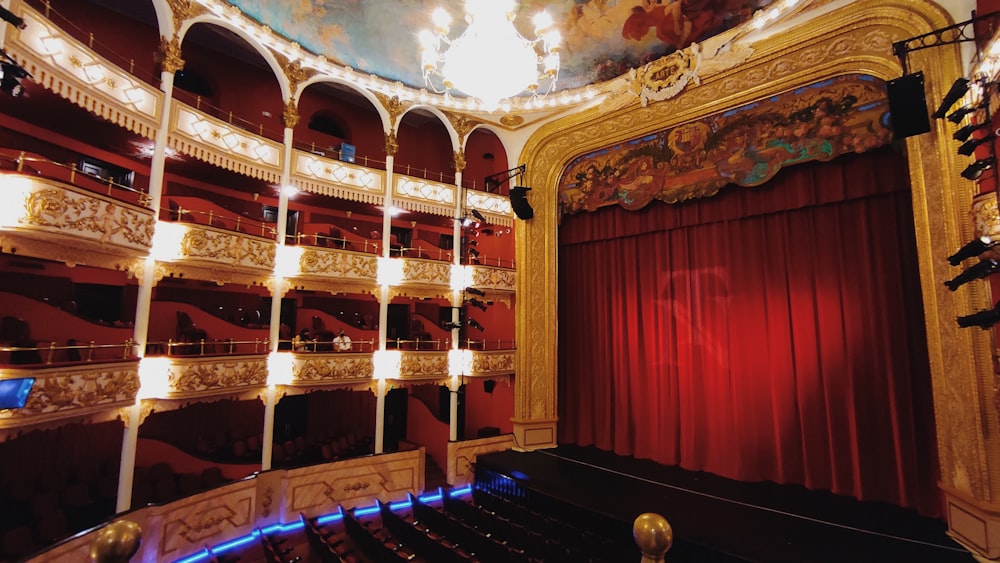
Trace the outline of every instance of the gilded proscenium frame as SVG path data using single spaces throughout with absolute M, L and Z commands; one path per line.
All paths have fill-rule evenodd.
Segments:
M 701 83 L 673 98 L 641 108 L 638 99 L 622 107 L 598 107 L 546 125 L 530 138 L 519 160 L 527 164 L 528 184 L 535 187 L 528 198 L 536 213 L 532 220 L 516 222 L 517 283 L 516 334 L 518 344 L 514 423 L 517 439 L 542 429 L 552 429 L 552 444 L 518 442 L 519 448 L 554 446 L 557 415 L 557 291 L 558 197 L 556 191 L 560 175 L 572 159 L 595 149 L 638 137 L 836 75 L 863 73 L 887 80 L 901 76 L 901 65 L 892 52 L 891 43 L 951 24 L 948 14 L 933 3 L 897 0 L 852 3 L 752 45 L 756 53 L 739 68 L 721 75 L 701 77 Z M 954 275 L 945 258 L 973 233 L 968 214 L 975 186 L 958 175 L 967 162 L 956 155 L 949 124 L 938 119 L 931 133 L 907 139 L 921 286 L 925 308 L 942 486 L 964 491 L 981 500 L 992 501 L 1000 491 L 1000 443 L 994 397 L 990 339 L 985 331 L 962 331 L 953 318 L 988 305 L 988 297 L 980 286 L 950 294 L 940 282 Z M 947 46 L 911 55 L 911 69 L 924 71 L 928 100 L 939 100 L 962 70 L 957 46 Z

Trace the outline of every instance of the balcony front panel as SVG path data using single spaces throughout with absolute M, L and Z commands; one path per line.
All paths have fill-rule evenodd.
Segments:
M 499 292 L 506 292 L 513 293 L 515 289 L 516 271 L 512 269 L 498 267 L 476 266 L 472 266 L 472 282 L 471 286 L 485 290 L 493 290 Z
M 346 460 L 330 464 L 287 470 L 285 501 L 282 521 L 294 521 L 300 512 L 310 516 L 333 513 L 342 505 L 346 508 L 372 505 L 376 499 L 386 502 L 405 500 L 407 493 L 420 494 L 424 489 L 424 448 L 420 449 Z
M 158 127 L 163 94 L 159 89 L 138 79 L 97 54 L 24 3 L 15 1 L 14 10 L 22 14 L 26 25 L 19 31 L 9 26 L 4 48 L 34 76 L 32 80 L 82 108 L 147 138 L 153 138 Z
M 361 384 L 369 384 L 372 380 L 374 368 L 371 353 L 335 353 L 331 354 L 317 353 L 296 354 L 293 366 L 293 387 L 334 386 Z
M 28 427 L 40 427 L 73 419 L 111 420 L 117 417 L 118 408 L 133 405 L 139 387 L 138 366 L 136 361 L 67 366 L 38 369 L 1 369 L 0 374 L 1 379 L 36 378 L 23 408 L 0 410 L 0 441 Z
M 446 262 L 425 259 L 403 258 L 403 276 L 400 284 L 392 288 L 393 295 L 402 295 L 415 297 L 436 298 L 446 298 L 450 296 L 451 292 L 450 284 L 452 265 Z
M 513 210 L 508 197 L 506 196 L 473 190 L 466 190 L 466 209 L 474 209 L 482 213 L 490 224 L 508 227 L 513 226 Z
M 169 393 L 167 399 L 204 397 L 222 394 L 235 394 L 254 388 L 262 388 L 266 385 L 268 369 L 266 356 L 222 357 L 184 358 L 173 357 L 168 372 Z
M 3 200 L 0 210 L 0 242 L 5 252 L 56 260 L 75 265 L 91 265 L 101 267 L 119 267 L 135 258 L 146 255 L 151 245 L 155 221 L 152 211 L 56 181 L 12 173 L 0 175 L 0 196 Z
M 500 350 L 496 351 L 478 351 L 473 353 L 472 371 L 472 375 L 479 376 L 485 376 L 513 374 L 515 370 L 514 358 L 515 354 L 515 350 Z
M 184 224 L 184 231 L 180 241 L 178 256 L 159 262 L 167 275 L 181 275 L 188 278 L 214 281 L 218 283 L 241 283 L 262 285 L 267 283 L 273 273 L 276 253 L 276 243 L 271 240 L 246 234 L 193 224 Z
M 410 351 L 402 350 L 401 357 L 400 380 L 433 380 L 448 378 L 448 351 Z
M 155 555 L 157 561 L 172 561 L 201 549 L 206 545 L 216 544 L 246 535 L 254 529 L 255 522 L 254 511 L 257 500 L 257 483 L 252 478 L 219 487 L 208 492 L 161 506 L 149 507 L 146 511 L 147 525 L 143 530 L 143 542 L 157 547 L 146 551 L 147 555 Z
M 371 254 L 345 250 L 303 246 L 299 263 L 299 274 L 291 276 L 295 286 L 305 289 L 338 293 L 371 293 L 375 290 L 378 268 L 378 258 Z
M 382 204 L 385 193 L 385 171 L 369 168 L 328 158 L 298 150 L 293 150 L 292 157 L 293 161 L 291 183 L 298 188 L 310 192 L 353 201 L 376 204 Z
M 283 150 L 282 144 L 248 132 L 175 100 L 172 106 L 170 133 L 168 141 L 171 147 L 185 154 L 228 170 L 270 182 L 280 182 Z
M 393 204 L 398 207 L 412 211 L 452 217 L 455 212 L 457 186 L 399 174 L 395 178 L 395 184 L 393 192 Z

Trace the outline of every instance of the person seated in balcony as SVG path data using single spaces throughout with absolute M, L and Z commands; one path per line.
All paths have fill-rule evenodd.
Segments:
M 350 351 L 352 347 L 352 342 L 350 337 L 345 334 L 343 330 L 340 330 L 337 336 L 333 340 L 334 349 L 338 352 Z
M 292 341 L 292 348 L 293 352 L 305 352 L 310 351 L 310 341 L 311 337 L 308 329 L 302 329 L 300 333 L 295 336 Z

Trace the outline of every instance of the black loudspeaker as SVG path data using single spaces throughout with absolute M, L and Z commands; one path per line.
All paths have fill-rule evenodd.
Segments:
M 929 132 L 931 128 L 926 102 L 923 73 L 918 72 L 890 80 L 887 84 L 888 102 L 893 133 L 895 138 L 904 138 Z
M 510 190 L 510 200 L 512 208 L 518 218 L 523 220 L 527 220 L 533 218 L 533 209 L 526 198 L 527 191 L 532 188 L 520 187 L 512 187 Z
M 490 394 L 494 391 L 496 384 L 496 380 L 484 380 L 483 382 L 484 392 Z

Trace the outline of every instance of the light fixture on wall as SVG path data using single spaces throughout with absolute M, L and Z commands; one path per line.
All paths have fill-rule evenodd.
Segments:
M 559 54 L 561 37 L 547 12 L 538 13 L 533 19 L 536 40 L 527 39 L 518 32 L 513 23 L 517 6 L 516 0 L 465 0 L 467 28 L 456 40 L 449 38 L 451 17 L 442 7 L 433 12 L 434 31 L 424 30 L 419 35 L 424 79 L 429 88 L 440 94 L 456 90 L 478 99 L 485 108 L 497 108 L 501 101 L 525 92 L 535 95 L 543 95 L 554 90 L 558 76 L 560 59 Z
M 998 302 L 995 307 L 977 312 L 969 315 L 957 317 L 957 323 L 962 328 L 967 328 L 975 326 L 987 330 L 993 326 L 996 322 L 1000 321 L 1000 302 Z
M 957 266 L 966 259 L 977 256 L 982 254 L 997 244 L 989 236 L 984 236 L 972 240 L 964 245 L 952 255 L 948 257 L 949 263 L 953 266 Z
M 988 157 L 974 162 L 969 165 L 961 172 L 961 176 L 971 181 L 977 180 L 983 173 L 985 171 L 993 167 L 996 163 L 996 159 L 992 157 Z
M 951 280 L 944 282 L 948 289 L 955 292 L 960 286 L 971 281 L 978 280 L 996 272 L 1000 267 L 1000 263 L 992 259 L 984 259 L 976 264 L 968 268 Z
M 966 94 L 969 88 L 970 81 L 963 76 L 955 81 L 944 98 L 936 111 L 932 115 L 932 117 L 940 119 L 945 117 L 952 106 Z

